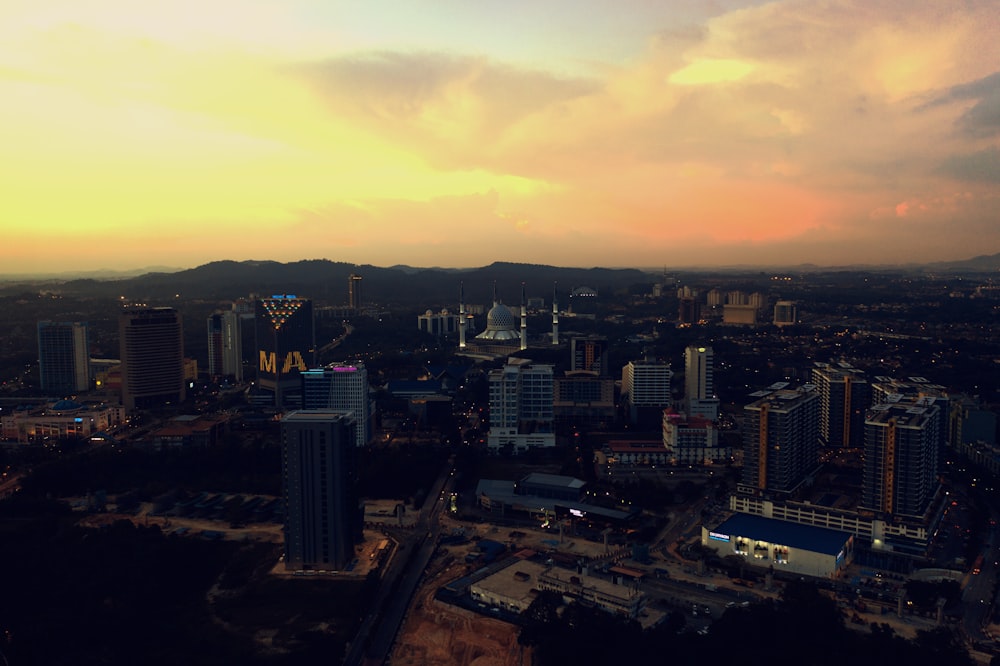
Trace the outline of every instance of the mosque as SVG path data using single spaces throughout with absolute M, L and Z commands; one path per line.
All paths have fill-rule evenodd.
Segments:
M 487 315 L 487 325 L 485 329 L 470 340 L 467 339 L 468 319 L 464 295 L 464 282 L 460 289 L 459 318 L 459 354 L 482 358 L 497 358 L 528 348 L 527 307 L 524 283 L 522 285 L 520 315 L 517 315 L 498 298 L 496 285 L 494 281 L 492 306 Z M 556 347 L 559 343 L 558 328 L 558 311 L 557 290 L 554 286 L 552 304 L 552 323 L 551 344 Z

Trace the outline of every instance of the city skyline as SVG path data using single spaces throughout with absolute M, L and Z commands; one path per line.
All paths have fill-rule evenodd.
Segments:
M 220 259 L 288 261 L 323 258 L 360 264 L 469 267 L 505 260 L 572 266 L 840 265 L 952 261 L 1000 251 L 995 210 L 1000 191 L 1000 8 L 988 0 L 945 6 L 915 2 L 722 1 L 617 4 L 558 0 L 515 8 L 500 3 L 266 2 L 223 0 L 207 8 L 189 2 L 130 4 L 120 0 L 15 2 L 0 7 L 0 81 L 5 194 L 0 200 L 5 274 L 125 269 L 154 265 L 192 267 Z

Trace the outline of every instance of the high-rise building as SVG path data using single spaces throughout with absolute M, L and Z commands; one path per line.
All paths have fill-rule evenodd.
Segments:
M 812 383 L 816 385 L 821 397 L 820 418 L 820 436 L 822 445 L 835 448 L 862 448 L 864 441 L 864 424 L 866 412 L 871 404 L 871 393 L 869 384 L 861 371 L 844 362 L 835 365 L 817 362 L 812 369 Z
M 234 377 L 238 381 L 242 381 L 243 375 L 243 333 L 245 316 L 234 310 L 216 312 L 209 316 L 207 321 L 208 343 L 208 372 L 211 377 L 228 376 Z
M 685 351 L 685 411 L 689 416 L 705 418 L 714 421 L 718 419 L 720 402 L 715 394 L 714 383 L 714 352 L 712 348 L 707 346 L 688 346 Z
M 818 465 L 819 418 L 820 396 L 814 385 L 807 384 L 797 389 L 788 389 L 787 384 L 782 382 L 750 395 L 756 400 L 744 407 L 744 426 L 743 430 L 744 462 L 742 484 L 744 491 L 756 494 L 771 494 L 790 493 L 806 480 Z
M 289 412 L 281 421 L 284 500 L 286 508 L 285 535 L 285 567 L 289 570 L 343 570 L 354 558 L 354 545 L 359 540 L 362 525 L 357 490 L 357 474 L 354 420 L 349 414 L 335 410 L 302 410 Z
M 145 409 L 184 401 L 185 393 L 182 326 L 179 314 L 171 307 L 127 307 L 119 317 L 120 357 L 122 369 L 122 401 L 126 409 Z
M 336 364 L 321 368 L 311 369 L 302 372 L 303 394 L 303 407 L 308 410 L 315 409 L 331 409 L 351 413 L 356 423 L 355 434 L 355 444 L 360 447 L 365 445 L 372 437 L 372 422 L 373 408 L 370 396 L 367 371 L 363 363 Z
M 669 364 L 653 360 L 645 359 L 636 361 L 630 361 L 622 370 L 621 400 L 631 423 L 640 425 L 659 426 L 662 420 L 662 410 L 670 406 L 672 401 L 671 390 L 672 371 Z
M 876 376 L 871 383 L 871 401 L 872 405 L 898 402 L 902 400 L 921 398 L 927 398 L 934 404 L 938 406 L 941 416 L 938 420 L 938 432 L 940 448 L 938 463 L 944 465 L 943 457 L 945 448 L 950 444 L 951 433 L 950 414 L 952 410 L 952 401 L 953 397 L 958 401 L 958 396 L 953 396 L 944 386 L 930 382 L 927 378 L 917 376 L 900 379 L 883 376 Z
M 301 373 L 315 365 L 315 334 L 312 301 L 289 294 L 279 294 L 256 301 L 255 321 L 258 356 L 257 375 L 258 389 L 265 394 L 274 397 L 271 403 L 280 408 L 301 406 L 302 394 Z
M 510 359 L 503 368 L 492 370 L 489 374 L 489 420 L 488 447 L 491 452 L 496 453 L 508 448 L 514 453 L 519 453 L 531 448 L 555 446 L 555 436 L 553 431 L 554 415 L 554 397 L 553 366 L 545 364 L 534 364 L 524 359 Z
M 355 310 L 361 310 L 363 303 L 363 298 L 362 285 L 363 277 L 352 272 L 348 278 L 348 308 Z
M 773 325 L 780 327 L 796 324 L 798 320 L 797 305 L 794 301 L 784 300 L 780 300 L 775 303 L 773 311 Z
M 940 410 L 930 398 L 917 398 L 875 405 L 868 411 L 865 423 L 865 442 L 862 478 L 862 507 L 891 516 L 923 517 L 938 487 L 937 474 L 940 443 L 939 428 Z
M 681 297 L 678 302 L 678 322 L 682 324 L 694 324 L 698 319 L 698 305 L 694 297 Z
M 40 379 L 42 390 L 57 397 L 62 397 L 88 390 L 90 386 L 89 365 L 89 349 L 87 324 L 83 322 L 63 322 L 41 321 L 37 324 Z
M 223 372 L 222 370 L 223 364 L 223 332 L 224 326 L 221 312 L 217 312 L 210 315 L 207 319 L 208 365 L 208 374 L 212 377 L 222 376 Z
M 609 376 L 608 360 L 609 346 L 607 338 L 600 336 L 572 337 L 570 341 L 571 363 L 571 371 L 583 370 L 596 373 L 600 376 Z

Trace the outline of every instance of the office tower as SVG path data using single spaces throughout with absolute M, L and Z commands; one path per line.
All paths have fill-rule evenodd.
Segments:
M 861 507 L 892 516 L 923 517 L 937 489 L 938 452 L 940 447 L 939 432 L 940 409 L 930 398 L 917 398 L 875 405 L 868 411 L 865 423 L 865 435 Z
M 357 310 L 361 309 L 363 304 L 362 295 L 362 276 L 352 273 L 348 276 L 348 306 L 350 309 Z
M 678 322 L 682 324 L 694 324 L 698 319 L 698 309 L 696 301 L 693 297 L 683 297 L 679 299 L 678 308 Z
M 129 307 L 122 311 L 119 320 L 120 354 L 122 373 L 122 401 L 126 409 L 145 409 L 184 401 L 185 394 L 182 325 L 180 315 L 171 307 Z
M 42 390 L 56 397 L 62 397 L 88 390 L 90 386 L 89 369 L 89 349 L 87 324 L 82 322 L 63 322 L 41 321 L 37 323 L 40 380 Z
M 285 535 L 285 568 L 291 570 L 343 570 L 354 558 L 354 545 L 361 537 L 361 519 L 357 491 L 356 451 L 353 418 L 348 414 L 335 410 L 302 410 L 289 412 L 281 421 L 284 501 L 286 508 Z
M 554 379 L 554 415 L 556 423 L 567 427 L 594 428 L 611 425 L 615 419 L 615 404 L 614 399 L 615 379 L 610 376 L 600 376 L 595 372 L 578 370 L 566 372 L 564 376 Z
M 330 409 L 351 413 L 356 424 L 355 433 L 355 444 L 360 447 L 365 445 L 372 437 L 372 420 L 373 410 L 370 396 L 367 371 L 363 363 L 354 364 L 336 364 L 321 368 L 307 370 L 301 373 L 303 389 L 303 407 L 308 410 L 317 409 Z
M 820 437 L 822 445 L 835 448 L 862 448 L 864 440 L 864 423 L 867 409 L 871 406 L 871 394 L 870 387 L 862 372 L 846 363 L 832 364 L 817 362 L 812 370 L 812 383 L 816 385 L 821 397 L 820 418 Z
M 488 447 L 493 454 L 508 449 L 515 454 L 531 448 L 555 446 L 554 427 L 554 398 L 553 369 L 551 365 L 541 364 L 536 365 L 524 359 L 510 359 L 503 368 L 492 370 L 488 375 L 490 400 Z
M 718 419 L 719 413 L 719 399 L 715 396 L 714 385 L 714 353 L 712 348 L 707 346 L 688 346 L 685 351 L 685 412 L 692 417 L 700 417 L 714 421 Z
M 756 400 L 744 407 L 744 425 L 743 432 L 744 462 L 742 484 L 745 490 L 758 494 L 789 493 L 796 489 L 818 465 L 819 414 L 820 395 L 813 385 L 807 384 L 798 389 L 788 389 L 786 383 L 777 383 L 768 389 L 750 394 Z
M 662 418 L 662 410 L 671 406 L 671 382 L 673 374 L 668 363 L 645 359 L 637 361 L 630 361 L 622 370 L 621 401 L 626 410 L 630 423 L 641 425 L 660 426 Z
M 234 377 L 238 381 L 242 381 L 243 375 L 243 324 L 244 317 L 233 310 L 216 312 L 209 316 L 207 321 L 208 339 L 208 372 L 211 377 L 228 376 Z
M 574 337 L 570 339 L 571 371 L 578 371 L 582 370 L 596 373 L 600 376 L 609 376 L 608 360 L 609 352 L 609 344 L 606 337 L 596 336 L 588 336 L 584 337 Z
M 780 327 L 796 324 L 798 320 L 797 305 L 794 301 L 780 300 L 775 303 L 773 311 L 773 325 Z
M 256 339 L 258 353 L 257 380 L 259 390 L 272 397 L 271 404 L 280 407 L 300 407 L 302 395 L 301 373 L 315 365 L 315 336 L 312 301 L 289 294 L 279 294 L 257 300 L 255 317 Z

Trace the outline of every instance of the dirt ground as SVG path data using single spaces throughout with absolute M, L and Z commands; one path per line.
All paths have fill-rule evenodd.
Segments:
M 393 666 L 522 666 L 531 664 L 530 649 L 519 646 L 517 642 L 518 628 L 505 622 L 450 605 L 433 598 L 438 587 L 465 574 L 465 564 L 454 563 L 443 571 L 428 578 L 418 590 L 399 634 L 389 661 Z

